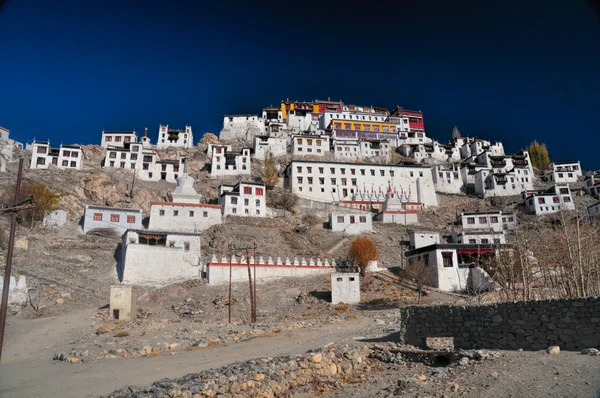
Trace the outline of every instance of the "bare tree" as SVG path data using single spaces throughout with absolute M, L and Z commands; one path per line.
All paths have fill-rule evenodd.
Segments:
M 419 259 L 420 260 L 415 260 L 409 261 L 404 271 L 405 275 L 409 278 L 416 284 L 418 293 L 418 299 L 417 301 L 420 305 L 422 296 L 423 288 L 426 285 L 432 285 L 434 281 L 435 275 L 434 268 L 430 265 Z

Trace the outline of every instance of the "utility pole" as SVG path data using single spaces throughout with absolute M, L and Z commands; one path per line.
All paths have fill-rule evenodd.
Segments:
M 250 303 L 251 311 L 250 316 L 251 322 L 255 321 L 254 320 L 254 298 L 253 289 L 252 276 L 250 264 L 250 248 L 246 248 L 246 258 L 248 275 L 249 281 Z
M 130 192 L 130 197 L 132 200 L 133 196 L 133 192 L 136 176 L 137 169 L 134 169 L 134 173 L 132 182 Z
M 256 260 L 257 262 L 256 255 L 256 249 L 257 247 L 255 242 L 254 241 L 253 248 L 254 269 L 253 294 L 254 301 L 253 312 L 253 323 L 256 323 L 257 308 L 257 304 L 256 283 Z
M 231 325 L 232 307 L 232 264 L 233 250 L 230 245 L 229 269 L 229 287 L 228 316 L 228 321 Z
M 17 212 L 24 209 L 33 207 L 31 198 L 22 203 L 19 203 L 19 196 L 22 178 L 24 158 L 21 158 L 19 162 L 19 167 L 14 197 L 13 207 L 8 209 L 3 209 L 2 212 L 12 212 L 11 226 L 7 251 L 7 258 L 3 284 L 2 299 L 0 309 L 0 360 L 1 356 L 4 336 L 8 302 L 13 253 L 16 230 Z

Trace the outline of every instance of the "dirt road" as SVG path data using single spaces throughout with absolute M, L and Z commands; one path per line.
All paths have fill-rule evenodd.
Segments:
M 7 339 L 0 369 L 0 394 L 3 398 L 18 397 L 81 397 L 89 395 L 106 394 L 124 386 L 149 384 L 158 379 L 180 377 L 187 374 L 257 357 L 297 354 L 332 342 L 341 343 L 345 341 L 352 342 L 359 336 L 371 336 L 378 331 L 371 318 L 362 318 L 338 324 L 326 324 L 304 329 L 284 331 L 273 337 L 262 337 L 236 343 L 230 343 L 200 350 L 179 352 L 175 355 L 164 355 L 152 358 L 134 357 L 101 360 L 80 364 L 70 364 L 51 360 L 54 353 L 68 350 L 69 345 L 65 338 L 89 327 L 95 309 L 71 313 L 65 316 L 35 320 L 9 319 Z

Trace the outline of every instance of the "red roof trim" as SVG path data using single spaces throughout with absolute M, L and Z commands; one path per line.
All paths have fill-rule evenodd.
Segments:
M 173 206 L 194 207 L 199 207 L 210 208 L 221 209 L 221 205 L 201 204 L 182 203 L 170 202 L 150 202 L 150 205 L 156 205 Z

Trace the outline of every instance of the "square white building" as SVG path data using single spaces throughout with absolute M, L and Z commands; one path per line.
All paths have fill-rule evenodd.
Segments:
M 107 131 L 103 130 L 101 138 L 101 146 L 104 148 L 108 148 L 109 146 L 116 147 L 123 147 L 127 143 L 137 143 L 137 134 L 135 130 L 131 131 Z
M 572 198 L 571 191 L 568 185 L 558 185 L 558 184 L 545 191 L 524 191 L 522 195 L 525 211 L 526 213 L 538 215 L 552 214 L 564 210 L 575 210 L 575 206 Z
M 330 136 L 324 134 L 320 135 L 296 135 L 292 136 L 292 154 L 298 156 L 310 155 L 315 156 L 323 156 L 330 152 Z
M 329 223 L 332 231 L 337 232 L 344 232 L 352 235 L 373 232 L 372 223 L 372 215 L 369 213 L 360 212 L 362 213 L 331 213 L 329 216 Z
M 250 148 L 244 148 L 237 152 L 232 151 L 225 145 L 212 145 L 211 170 L 211 178 L 217 178 L 225 176 L 251 175 L 251 165 Z
M 287 154 L 287 139 L 283 138 L 264 136 L 255 136 L 254 139 L 253 152 L 254 150 L 254 158 L 261 160 L 268 159 L 271 154 L 274 157 L 282 156 Z
M 340 303 L 349 304 L 356 304 L 360 303 L 360 277 L 359 273 L 332 272 L 331 275 L 331 302 L 333 306 Z
M 188 148 L 192 148 L 194 145 L 192 127 L 187 124 L 184 129 L 172 129 L 167 125 L 159 125 L 158 139 L 156 146 L 159 149 L 164 149 L 169 147 Z
M 61 169 L 70 169 L 81 170 L 83 166 L 83 162 L 84 156 L 83 151 L 80 145 L 63 145 L 61 144 L 59 148 L 52 148 L 49 142 L 40 142 L 34 141 L 31 146 L 32 154 L 30 168 L 33 169 L 41 169 L 45 170 L 52 166 Z
M 266 217 L 266 189 L 264 184 L 248 182 L 240 182 L 234 185 L 224 185 L 219 186 L 219 204 L 221 207 L 223 216 L 227 216 Z

